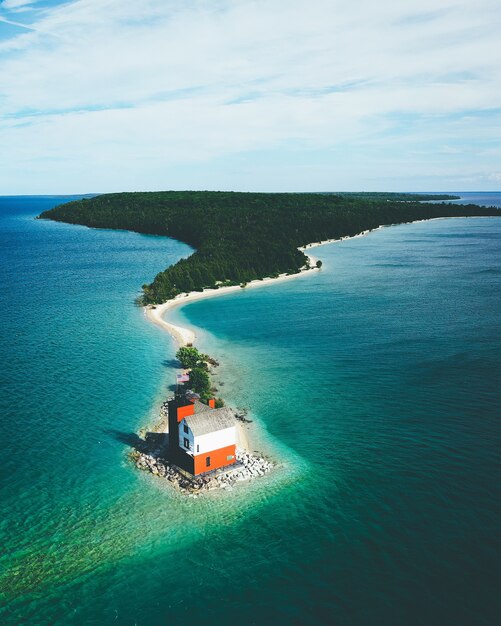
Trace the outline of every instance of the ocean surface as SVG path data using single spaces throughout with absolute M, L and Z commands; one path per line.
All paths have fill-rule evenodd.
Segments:
M 271 450 L 283 463 L 274 476 L 222 493 L 194 499 L 176 495 L 161 481 L 134 469 L 126 458 L 137 431 L 153 421 L 174 377 L 174 344 L 162 330 L 148 323 L 134 301 L 142 284 L 192 249 L 173 240 L 118 231 L 95 230 L 33 219 L 38 213 L 67 199 L 63 197 L 1 197 L 0 202 L 0 354 L 1 463 L 0 468 L 0 624 L 57 625 L 293 624 L 467 626 L 499 624 L 501 568 L 501 219 L 475 218 L 433 221 L 381 229 L 367 236 L 311 249 L 324 262 L 320 273 L 190 304 L 172 317 L 197 329 L 199 346 L 222 362 L 216 377 L 222 394 L 231 404 L 247 408 L 263 434 L 257 448 Z M 501 205 L 501 194 L 462 194 L 464 202 Z

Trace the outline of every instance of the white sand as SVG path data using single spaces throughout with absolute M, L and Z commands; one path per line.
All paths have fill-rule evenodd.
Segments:
M 251 433 L 248 431 L 252 430 L 249 428 L 255 424 L 245 424 L 241 422 L 236 422 L 236 426 L 237 440 L 236 442 L 237 446 L 249 452 L 252 452 L 252 447 L 250 443 Z
M 243 288 L 238 285 L 234 286 L 221 287 L 218 289 L 206 289 L 202 292 L 193 292 L 180 294 L 173 299 L 159 305 L 149 306 L 145 306 L 145 314 L 151 321 L 165 329 L 177 342 L 181 346 L 188 344 L 193 344 L 196 338 L 195 332 L 191 329 L 172 324 L 164 320 L 164 314 L 175 307 L 182 306 L 191 302 L 199 300 L 222 295 L 251 288 L 273 284 L 315 271 L 319 271 L 317 267 L 303 268 L 298 274 L 282 275 L 276 278 L 265 278 L 262 280 L 251 281 Z M 312 265 L 316 264 L 316 259 L 307 255 Z

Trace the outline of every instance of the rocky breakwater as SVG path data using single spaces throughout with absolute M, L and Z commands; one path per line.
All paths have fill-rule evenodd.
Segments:
M 132 456 L 138 469 L 149 471 L 154 475 L 167 480 L 180 492 L 186 494 L 194 494 L 215 489 L 230 489 L 237 483 L 262 477 L 274 468 L 274 463 L 263 456 L 258 456 L 241 449 L 237 449 L 235 464 L 226 468 L 222 468 L 199 476 L 192 476 L 172 464 L 162 456 L 162 450 L 147 452 L 134 452 Z
M 171 398 L 170 398 L 162 402 L 159 413 L 161 418 L 168 419 L 168 405 Z

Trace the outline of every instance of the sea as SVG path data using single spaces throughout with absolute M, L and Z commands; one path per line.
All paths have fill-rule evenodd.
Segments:
M 91 229 L 34 219 L 41 212 L 73 197 L 0 197 L 0 442 L 0 624 L 5 625 L 219 625 L 475 626 L 501 623 L 501 218 L 476 218 L 438 220 L 383 228 L 366 236 L 311 249 L 323 263 L 321 271 L 291 280 L 188 304 L 170 318 L 196 329 L 198 346 L 221 362 L 214 379 L 225 402 L 247 410 L 256 430 L 255 449 L 273 455 L 280 465 L 272 475 L 228 490 L 191 498 L 175 493 L 166 482 L 135 469 L 128 457 L 140 429 L 152 424 L 176 377 L 175 344 L 164 331 L 148 322 L 135 302 L 141 286 L 163 269 L 193 251 L 175 240 L 120 231 Z M 501 206 L 501 193 L 461 193 L 462 201 Z

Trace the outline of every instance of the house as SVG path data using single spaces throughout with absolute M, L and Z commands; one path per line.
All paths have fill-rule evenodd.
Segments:
M 215 400 L 210 400 L 208 405 L 180 394 L 170 401 L 168 407 L 169 435 L 169 456 L 171 461 L 189 473 L 197 475 L 234 464 L 236 460 L 236 422 L 232 411 L 229 407 L 215 408 Z

